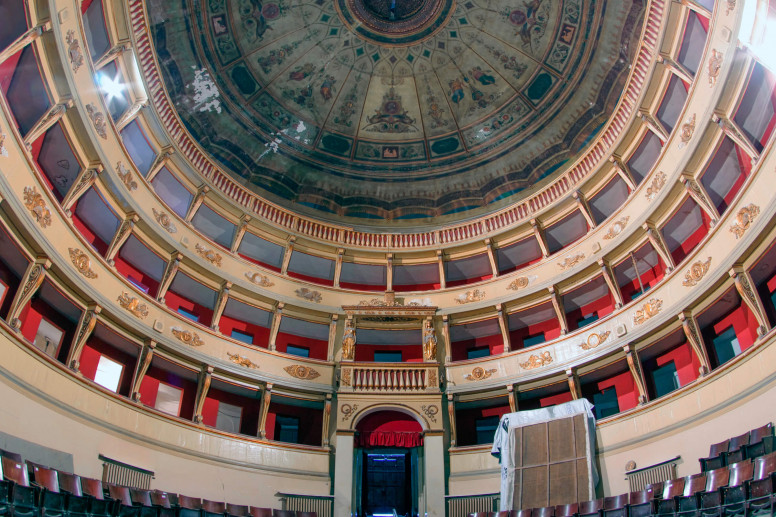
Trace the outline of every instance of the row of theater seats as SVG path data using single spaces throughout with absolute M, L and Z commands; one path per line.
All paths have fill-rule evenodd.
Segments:
M 738 436 L 732 437 L 710 446 L 710 452 L 708 457 L 699 459 L 701 471 L 708 471 L 736 463 L 748 458 L 755 458 L 775 451 L 774 446 L 774 428 L 772 422 L 760 427 L 749 431 Z
M 196 498 L 155 490 L 134 489 L 108 483 L 49 468 L 29 462 L 23 462 L 20 455 L 0 450 L 0 517 L 317 517 L 315 512 L 300 512 L 239 505 Z
M 496 512 L 469 513 L 469 517 L 648 517 L 652 516 L 691 517 L 773 516 L 776 508 L 776 454 L 773 450 L 774 425 L 770 424 L 750 431 L 744 444 L 737 448 L 744 457 L 738 462 L 726 464 L 733 455 L 725 453 L 720 467 L 685 477 L 652 484 L 644 490 L 577 503 L 539 508 Z M 724 452 L 734 452 L 731 447 Z M 743 437 L 736 437 L 743 443 Z

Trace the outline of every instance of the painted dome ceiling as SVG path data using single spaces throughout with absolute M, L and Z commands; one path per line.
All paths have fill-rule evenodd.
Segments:
M 158 0 L 147 3 L 155 45 L 168 92 L 184 124 L 206 152 L 242 183 L 264 197 L 304 213 L 388 220 L 468 216 L 509 203 L 525 189 L 571 162 L 602 127 L 618 100 L 639 35 L 644 5 L 640 0 L 192 0 L 176 2 Z

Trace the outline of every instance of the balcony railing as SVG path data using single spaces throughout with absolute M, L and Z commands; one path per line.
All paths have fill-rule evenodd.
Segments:
M 439 392 L 438 368 L 436 364 L 428 363 L 349 363 L 343 362 L 340 377 L 340 392 L 382 393 L 414 393 Z

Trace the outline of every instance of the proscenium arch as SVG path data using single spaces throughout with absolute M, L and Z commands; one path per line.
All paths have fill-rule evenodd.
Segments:
M 394 411 L 408 415 L 417 421 L 421 426 L 423 432 L 431 430 L 431 426 L 426 418 L 409 405 L 392 403 L 381 403 L 379 404 L 371 405 L 359 411 L 352 419 L 349 429 L 355 431 L 358 423 L 368 415 L 383 411 Z

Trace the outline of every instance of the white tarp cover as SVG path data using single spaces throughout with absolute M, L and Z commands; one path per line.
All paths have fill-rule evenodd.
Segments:
M 593 405 L 585 398 L 535 410 L 520 411 L 503 415 L 495 433 L 491 454 L 500 459 L 501 471 L 500 511 L 513 510 L 514 481 L 515 469 L 513 452 L 517 446 L 514 429 L 526 426 L 570 417 L 582 413 L 587 414 L 588 430 L 587 457 L 591 483 L 590 492 L 592 499 L 594 493 L 594 489 L 598 482 L 598 473 L 592 458 L 595 450 L 595 417 L 592 411 Z

